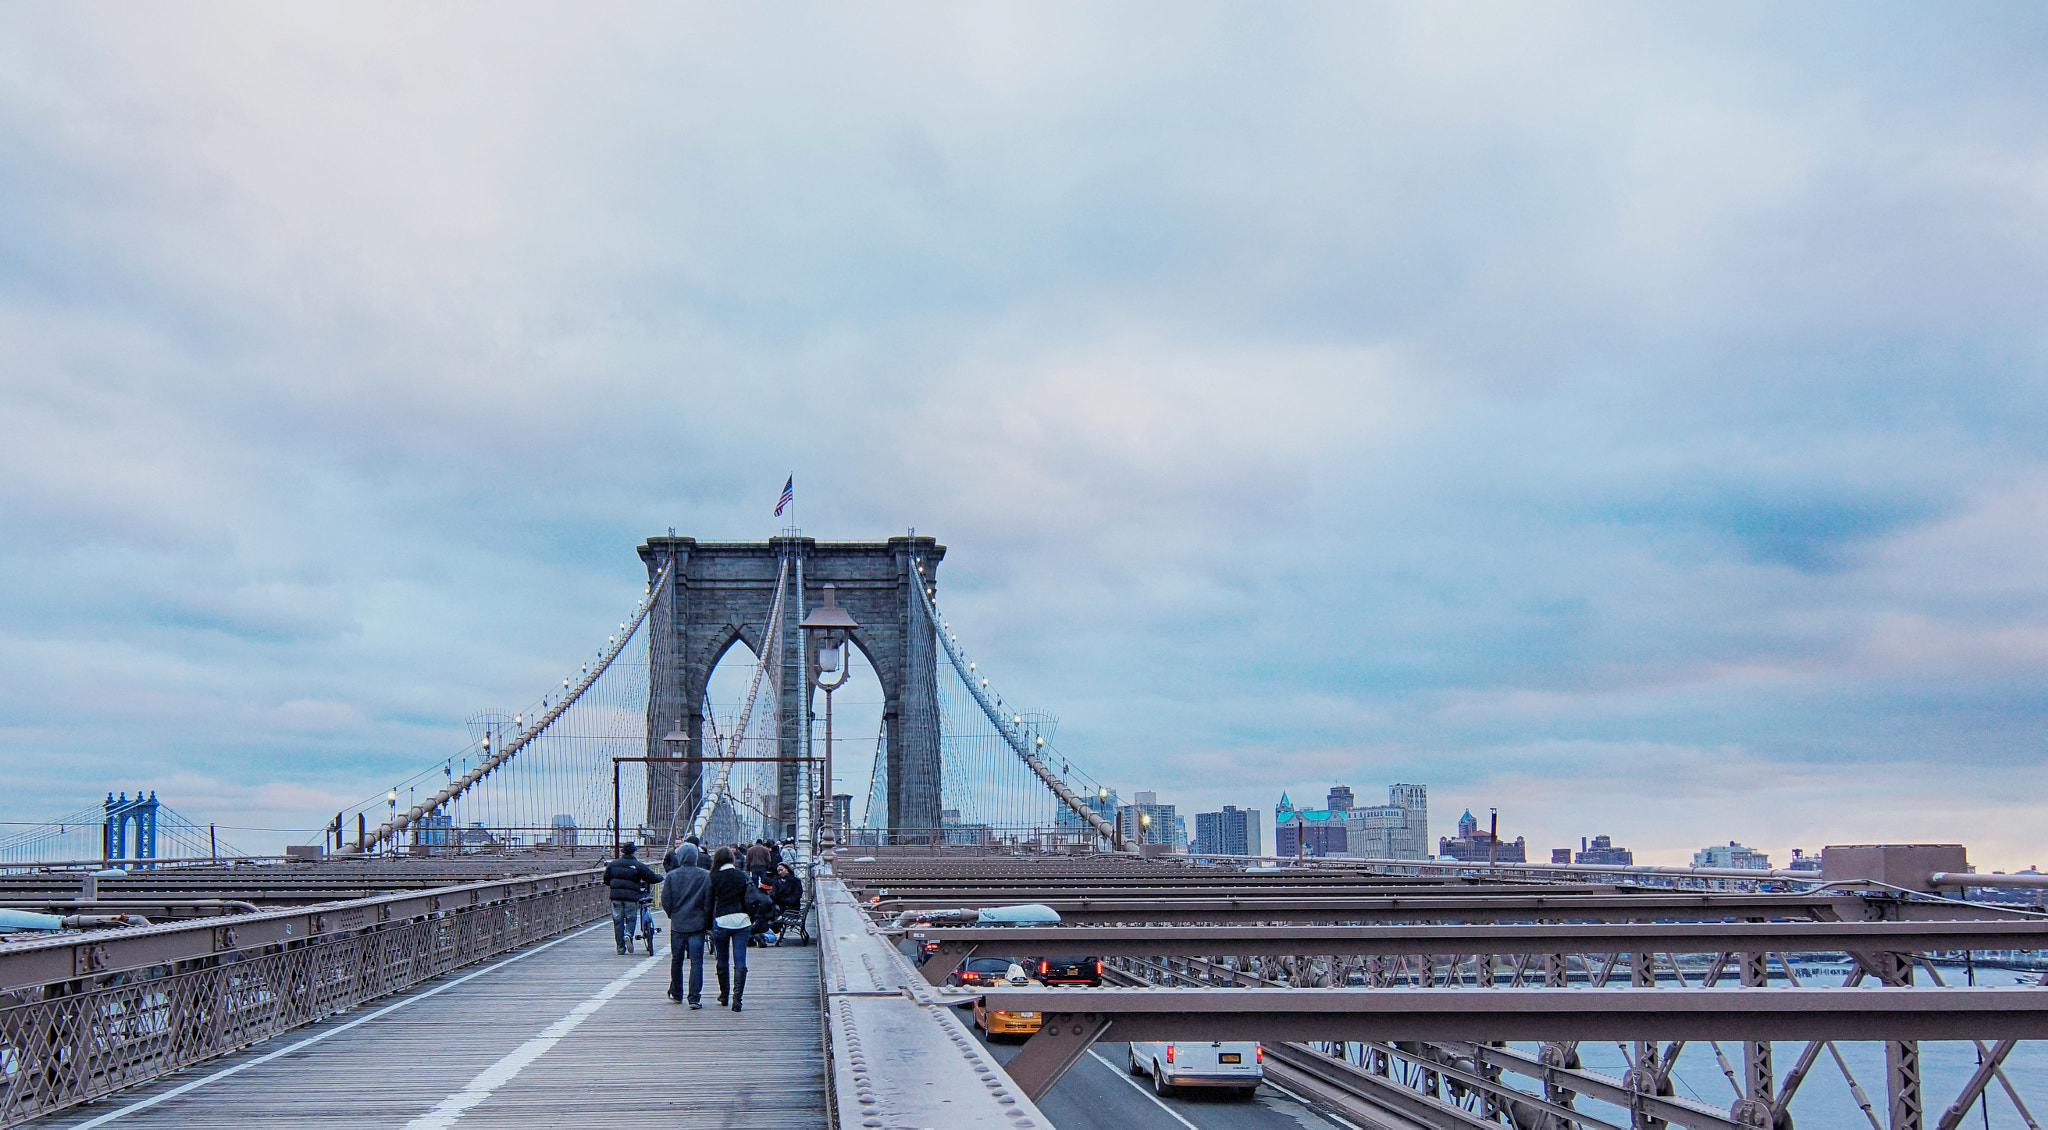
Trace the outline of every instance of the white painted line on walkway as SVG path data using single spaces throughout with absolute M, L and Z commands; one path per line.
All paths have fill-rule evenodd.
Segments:
M 1124 1069 L 1112 1064 L 1098 1052 L 1091 1048 L 1088 1054 L 1109 1068 L 1113 1073 L 1153 1102 L 1170 1117 L 1188 1130 L 1201 1130 L 1169 1107 L 1147 1087 L 1141 1084 Z
M 464 1088 L 445 1099 L 431 1111 L 407 1123 L 404 1130 L 444 1130 L 455 1123 L 465 1112 L 483 1101 L 556 1044 L 634 981 L 662 961 L 662 955 L 648 957 L 573 1009 L 566 1015 L 473 1078 Z
M 377 1011 L 295 1043 L 287 1047 L 230 1067 L 82 1123 L 74 1130 L 85 1130 L 103 1125 L 243 1071 L 289 1054 L 453 988 L 596 929 L 610 923 L 601 921 L 590 926 L 539 945 L 505 960 L 385 1007 Z

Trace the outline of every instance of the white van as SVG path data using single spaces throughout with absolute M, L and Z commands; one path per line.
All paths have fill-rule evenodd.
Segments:
M 1246 1041 L 1202 1042 L 1172 1042 L 1133 1042 L 1128 1045 L 1127 1067 L 1131 1075 L 1150 1075 L 1155 1093 L 1162 1095 L 1170 1094 L 1178 1087 L 1234 1088 L 1241 1097 L 1252 1097 L 1263 1078 L 1263 1048 L 1259 1043 Z

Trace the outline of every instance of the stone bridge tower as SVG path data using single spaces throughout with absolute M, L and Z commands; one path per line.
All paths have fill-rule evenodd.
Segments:
M 750 734 L 764 736 L 773 726 L 781 756 L 801 756 L 810 725 L 816 660 L 803 645 L 795 625 L 822 600 L 823 585 L 834 584 L 836 601 L 861 624 L 852 637 L 880 679 L 885 702 L 888 825 L 892 829 L 935 829 L 940 822 L 940 762 L 935 649 L 931 626 L 912 587 L 920 580 L 936 587 L 936 569 L 946 550 L 931 537 L 895 537 L 879 543 L 820 543 L 809 537 L 778 537 L 762 543 L 699 542 L 692 537 L 651 537 L 637 549 L 653 582 L 672 561 L 675 569 L 650 618 L 649 758 L 669 755 L 659 739 L 681 719 L 693 753 L 705 754 L 704 698 L 711 673 L 729 648 L 741 641 L 758 656 L 767 637 L 781 565 L 790 559 L 780 642 L 761 689 Z M 649 768 L 647 791 L 649 825 L 661 828 L 680 809 L 685 825 L 700 798 L 695 767 Z M 795 764 L 779 765 L 775 816 L 787 836 L 795 836 L 799 781 Z

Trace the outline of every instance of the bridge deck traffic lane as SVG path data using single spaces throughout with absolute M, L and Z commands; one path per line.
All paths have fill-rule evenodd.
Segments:
M 1256 1097 L 1248 1100 L 1216 1092 L 1192 1091 L 1161 1097 L 1151 1094 L 1149 1079 L 1129 1076 L 1125 1070 L 1127 1044 L 1105 1042 L 1094 1046 L 1095 1055 L 1084 1055 L 1039 1102 L 1039 1108 L 1061 1130 L 1286 1130 L 1355 1130 L 1358 1124 L 1301 1101 L 1269 1084 L 1260 1087 Z M 985 1035 L 980 1036 L 999 1062 L 1006 1062 L 1022 1048 L 1016 1043 L 989 1044 Z
M 648 959 L 616 955 L 606 920 L 243 1051 L 48 1119 L 51 1126 L 236 1128 L 287 1126 L 400 1127 L 432 1111 Z M 557 1126 L 631 1111 L 641 1120 L 669 1126 L 728 1126 L 745 1102 L 758 1102 L 774 1126 L 821 1126 L 825 1118 L 814 949 L 753 950 L 748 1012 L 737 1014 L 714 1008 L 715 984 L 708 986 L 705 1010 L 693 1012 L 665 1001 L 667 947 L 656 962 L 452 1122 L 452 1126 Z M 731 1084 L 743 1057 L 751 1087 L 741 1094 Z M 693 1061 L 706 1067 L 701 1074 L 682 1067 Z

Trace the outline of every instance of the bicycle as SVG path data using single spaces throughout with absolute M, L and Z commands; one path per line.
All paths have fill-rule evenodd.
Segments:
M 635 941 L 644 937 L 648 955 L 653 956 L 656 951 L 656 936 L 660 929 L 655 925 L 651 912 L 651 900 L 643 899 L 639 904 L 639 914 L 634 926 L 634 933 L 628 939 L 628 952 L 632 949 Z

